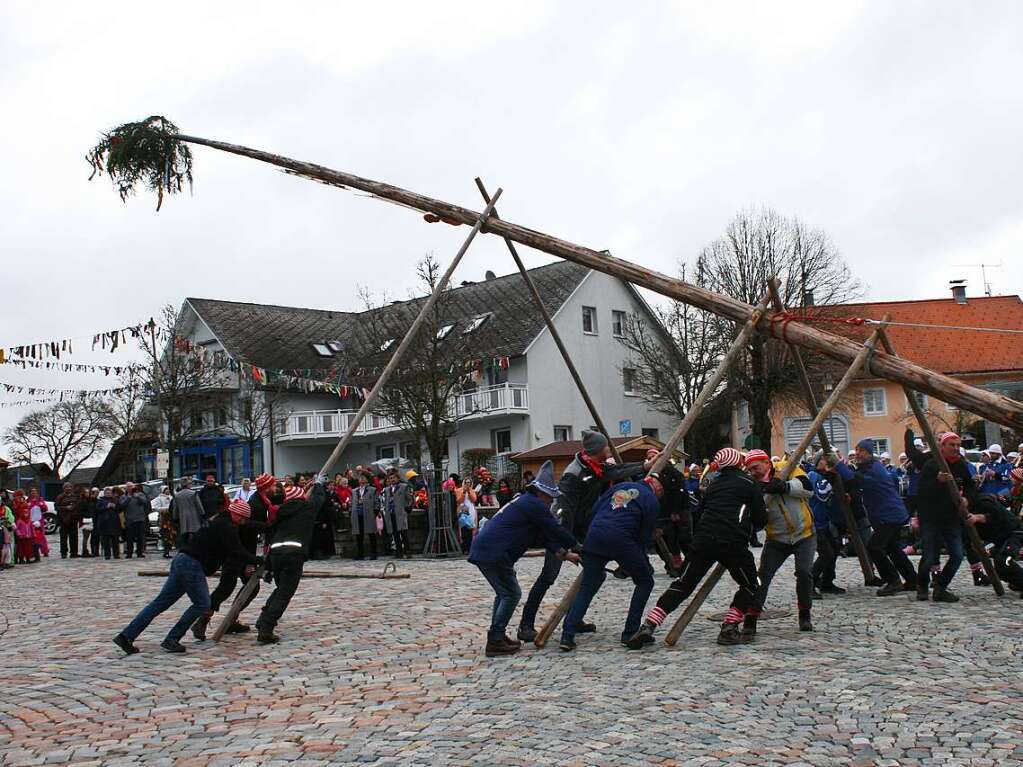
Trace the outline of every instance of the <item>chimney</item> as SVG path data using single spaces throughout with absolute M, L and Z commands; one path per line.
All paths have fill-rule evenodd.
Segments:
M 497 279 L 496 274 L 490 270 L 485 271 L 485 277 L 486 281 L 491 281 Z
M 966 282 L 963 278 L 949 281 L 953 296 L 957 304 L 963 305 L 967 304 L 966 291 Z

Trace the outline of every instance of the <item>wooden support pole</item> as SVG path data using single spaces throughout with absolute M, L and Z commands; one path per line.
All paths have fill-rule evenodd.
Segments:
M 874 569 L 844 490 L 844 485 L 836 488 L 837 501 L 842 512 L 846 527 L 860 565 L 865 585 L 871 585 L 875 579 Z M 791 343 L 787 343 L 797 369 L 797 373 L 811 416 L 818 412 L 817 400 L 799 347 Z M 771 294 L 772 304 L 776 312 L 783 312 L 785 308 L 779 290 L 779 280 L 775 277 L 768 281 L 768 287 Z M 833 451 L 823 422 L 817 433 L 823 451 L 826 455 Z
M 555 344 L 561 355 L 571 377 L 585 404 L 596 427 L 606 438 L 616 462 L 622 463 L 622 458 L 591 397 L 551 317 L 535 284 L 524 265 L 512 241 L 504 236 L 504 241 L 512 257 L 524 280 L 528 290 Z M 477 177 L 475 182 L 481 194 L 485 204 L 491 204 L 491 199 L 481 179 Z M 493 219 L 500 220 L 495 207 L 491 215 Z
M 870 337 L 856 356 L 853 363 L 815 417 L 814 421 L 786 464 L 781 471 L 781 479 L 787 480 L 799 463 L 799 458 L 806 449 L 818 429 L 836 405 L 842 394 L 858 373 L 869 355 L 874 351 L 880 331 L 878 328 Z M 725 568 L 719 563 L 714 568 L 702 587 L 691 599 L 689 604 L 666 635 L 665 643 L 670 646 L 674 646 L 685 629 L 693 619 L 716 585 L 724 575 Z M 883 322 L 887 322 L 889 318 L 886 314 Z
M 661 454 L 649 470 L 650 474 L 657 473 L 663 468 L 672 452 L 680 445 L 686 434 L 709 400 L 718 390 L 726 374 L 738 356 L 745 348 L 770 300 L 770 295 L 766 293 L 754 309 L 712 375 L 701 390 L 679 425 L 666 444 Z M 535 639 L 534 644 L 538 647 L 543 647 L 569 610 L 581 586 L 582 574 L 579 574 Z
M 739 322 L 745 322 L 754 308 L 741 301 L 710 291 L 596 250 L 580 246 L 516 224 L 490 218 L 485 231 L 618 277 L 636 285 Z M 343 188 L 352 188 L 451 221 L 473 226 L 481 216 L 475 211 L 387 184 L 321 166 L 234 144 L 177 133 L 176 139 L 189 143 L 206 146 L 280 167 L 293 174 Z M 959 380 L 891 355 L 877 354 L 870 364 L 875 375 L 931 395 L 997 423 L 1023 431 L 1023 404 L 1002 395 L 971 386 Z M 859 350 L 859 344 L 852 340 L 799 322 L 786 323 L 787 340 L 849 365 Z M 772 322 L 764 317 L 758 329 L 771 334 Z
M 362 404 L 346 432 L 327 459 L 319 473 L 323 476 L 327 473 L 351 442 L 359 426 L 371 409 L 382 389 L 415 339 L 427 315 L 433 308 L 448 285 L 454 272 L 471 243 L 487 221 L 502 193 L 499 187 L 489 203 L 475 221 L 471 230 L 445 272 L 435 286 L 433 291 L 415 319 Z M 261 564 L 255 573 L 237 594 L 229 610 L 212 635 L 213 641 L 219 641 L 231 625 L 236 621 L 248 599 L 255 590 L 265 569 Z
M 614 459 L 618 464 L 622 464 L 623 460 L 588 391 L 546 307 L 540 294 L 519 255 L 513 242 L 505 236 L 504 241 L 547 328 L 564 361 L 570 375 L 585 404 L 594 424 L 607 440 Z M 662 559 L 667 563 L 671 563 L 672 555 L 661 535 L 655 535 L 654 542 Z M 477 177 L 475 182 L 486 205 L 491 201 L 481 178 Z M 492 212 L 492 218 L 500 219 L 496 209 Z
M 792 453 L 781 473 L 781 478 L 786 481 L 798 465 L 803 455 L 818 431 L 823 425 L 849 386 L 861 371 L 868 357 L 875 351 L 879 335 L 891 317 L 885 314 L 880 326 L 870 335 L 853 361 L 818 412 L 808 430 Z
M 965 521 L 967 512 L 963 507 L 963 499 L 954 480 L 947 483 L 948 490 L 955 505 L 960 511 L 970 543 L 980 560 L 997 596 L 1004 596 L 1005 592 L 1004 586 L 984 545 L 973 525 Z M 950 468 L 940 449 L 940 444 L 923 410 L 920 406 L 912 389 L 904 386 L 904 393 L 918 423 L 931 450 L 931 455 L 937 462 L 941 472 L 950 474 Z M 880 335 L 881 343 L 890 355 L 898 356 L 885 331 L 881 330 Z

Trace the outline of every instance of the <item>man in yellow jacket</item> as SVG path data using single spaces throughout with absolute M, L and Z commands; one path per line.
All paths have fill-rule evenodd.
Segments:
M 790 556 L 794 556 L 799 625 L 801 631 L 813 631 L 811 616 L 813 585 L 812 567 L 816 551 L 815 527 L 808 499 L 813 495 L 813 486 L 805 472 L 798 465 L 786 481 L 778 476 L 784 463 L 780 461 L 772 466 L 771 457 L 761 450 L 753 450 L 747 455 L 746 465 L 750 473 L 761 485 L 767 510 L 766 541 L 761 556 L 758 574 L 760 585 L 755 597 L 756 610 L 746 614 L 742 633 L 751 637 L 756 633 L 757 618 L 765 603 L 771 582 L 778 569 Z

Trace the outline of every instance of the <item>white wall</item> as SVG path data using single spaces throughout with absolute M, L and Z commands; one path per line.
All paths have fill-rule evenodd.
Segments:
M 621 369 L 626 366 L 628 351 L 612 334 L 612 309 L 632 314 L 640 310 L 640 306 L 631 292 L 619 279 L 597 272 L 591 272 L 554 317 L 555 324 L 611 436 L 620 436 L 619 421 L 629 419 L 632 423 L 631 436 L 639 436 L 643 428 L 658 428 L 660 440 L 665 440 L 678 423 L 672 417 L 652 409 L 639 396 L 625 396 Z M 593 426 L 593 420 L 581 396 L 578 392 L 550 335 L 545 329 L 528 351 L 527 358 L 531 422 L 528 436 L 531 441 L 526 447 L 534 447 L 554 440 L 553 426 L 572 426 L 572 437 L 579 440 L 582 430 Z M 582 306 L 591 306 L 597 309 L 597 335 L 584 334 L 582 327 Z

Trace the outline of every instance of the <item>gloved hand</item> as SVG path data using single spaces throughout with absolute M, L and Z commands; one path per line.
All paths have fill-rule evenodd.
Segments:
M 775 494 L 785 494 L 788 489 L 788 483 L 778 478 L 774 478 L 761 484 L 761 492 Z

